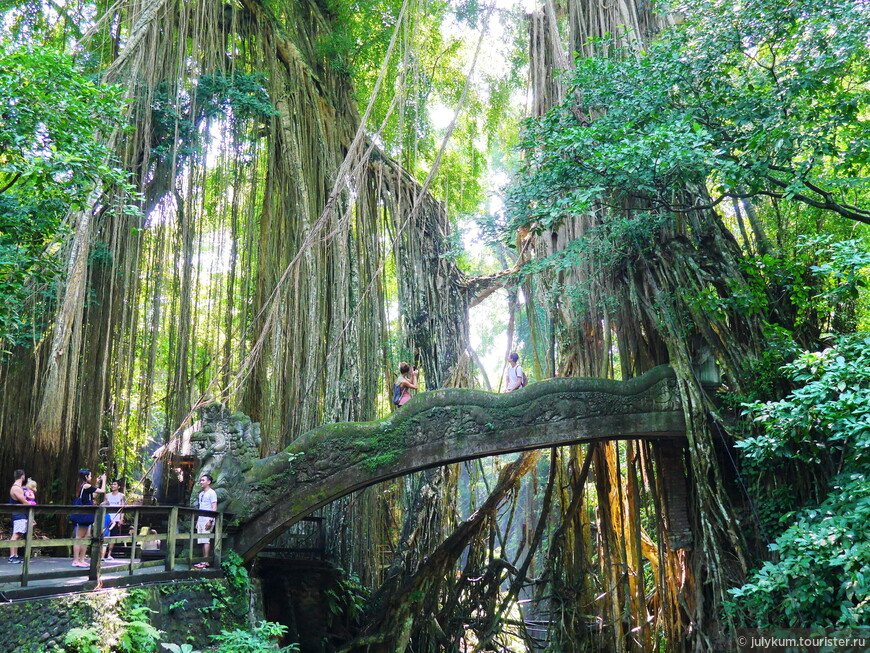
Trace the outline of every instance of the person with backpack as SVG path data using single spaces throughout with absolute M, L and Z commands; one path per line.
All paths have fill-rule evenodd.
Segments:
M 416 367 L 413 367 L 406 362 L 401 362 L 399 366 L 400 375 L 397 378 L 393 388 L 393 402 L 396 406 L 401 407 L 411 399 L 410 390 L 418 390 L 418 371 Z
M 93 498 L 94 494 L 104 495 L 106 491 L 106 474 L 100 475 L 97 479 L 100 483 L 99 487 L 91 484 L 92 475 L 90 470 L 80 469 L 76 487 L 76 495 L 72 505 L 94 506 Z M 94 519 L 93 513 L 72 514 L 69 519 L 73 524 L 73 537 L 84 541 L 89 535 Z M 86 557 L 87 553 L 87 543 L 73 545 L 73 567 L 89 567 Z
M 511 352 L 508 358 L 509 365 L 507 369 L 507 377 L 506 392 L 511 392 L 519 389 L 523 387 L 527 384 L 527 379 L 522 368 L 518 363 L 519 357 L 516 352 Z

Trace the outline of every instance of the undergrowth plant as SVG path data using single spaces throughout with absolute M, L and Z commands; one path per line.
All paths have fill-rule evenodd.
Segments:
M 792 625 L 799 626 L 853 627 L 870 625 L 870 464 L 870 334 L 837 337 L 834 345 L 820 352 L 806 352 L 784 368 L 799 387 L 781 401 L 749 404 L 747 410 L 761 428 L 760 434 L 736 444 L 758 473 L 774 475 L 785 465 L 795 462 L 817 472 L 817 478 L 827 479 L 825 494 L 819 500 L 780 516 L 781 533 L 769 546 L 774 559 L 763 564 L 742 587 L 730 590 L 733 599 L 726 608 L 739 622 L 756 627 Z
M 294 653 L 299 651 L 299 644 L 291 644 L 283 647 L 278 643 L 287 631 L 287 627 L 277 623 L 265 621 L 261 621 L 250 631 L 239 629 L 231 631 L 224 630 L 218 635 L 211 637 L 218 644 L 217 653 L 259 653 L 267 651 L 281 653 Z
M 73 628 L 65 634 L 63 641 L 64 648 L 60 649 L 63 653 L 102 653 L 102 649 L 99 645 L 101 638 L 99 634 L 95 629 L 89 628 Z

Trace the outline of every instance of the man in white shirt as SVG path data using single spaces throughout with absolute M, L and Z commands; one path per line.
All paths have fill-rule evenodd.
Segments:
M 199 480 L 201 491 L 198 497 L 198 510 L 217 511 L 217 496 L 215 491 L 211 487 L 213 480 L 209 474 L 203 474 Z M 214 516 L 199 516 L 197 520 L 196 527 L 197 533 L 210 533 L 214 525 Z M 206 538 L 201 538 L 196 541 L 203 546 L 203 557 L 208 558 L 210 554 L 210 539 Z M 203 569 L 210 566 L 209 561 L 205 561 L 193 566 L 197 569 Z
M 511 392 L 525 386 L 525 376 L 522 368 L 518 363 L 519 356 L 516 352 L 512 352 L 508 357 L 509 365 L 507 372 L 507 377 L 506 392 Z

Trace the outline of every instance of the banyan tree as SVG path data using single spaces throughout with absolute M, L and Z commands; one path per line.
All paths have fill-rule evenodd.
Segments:
M 744 580 L 748 564 L 740 506 L 728 494 L 730 429 L 718 388 L 740 393 L 765 350 L 767 326 L 793 324 L 795 307 L 770 294 L 747 311 L 743 298 L 757 290 L 745 254 L 771 248 L 749 195 L 733 200 L 743 242 L 731 234 L 732 221 L 697 170 L 680 170 L 661 184 L 640 188 L 592 180 L 590 170 L 607 179 L 588 152 L 550 137 L 589 128 L 608 115 L 608 105 L 585 90 L 578 57 L 639 58 L 652 41 L 683 18 L 641 2 L 546 1 L 529 14 L 463 5 L 452 11 L 474 29 L 463 70 L 445 83 L 457 110 L 439 143 L 427 131 L 427 104 L 439 66 L 463 48 L 441 34 L 449 7 L 414 1 L 354 5 L 312 0 L 138 0 L 56 7 L 45 15 L 47 38 L 73 48 L 89 72 L 125 94 L 124 120 L 100 133 L 108 166 L 122 171 L 130 183 L 97 182 L 86 202 L 67 207 L 68 236 L 45 249 L 64 272 L 33 292 L 30 342 L 4 343 L 0 427 L 2 469 L 37 469 L 40 478 L 56 480 L 49 498 L 63 501 L 79 467 L 108 465 L 118 477 L 142 475 L 141 448 L 166 443 L 190 425 L 199 407 L 216 400 L 260 422 L 264 457 L 323 423 L 372 420 L 392 410 L 387 397 L 401 358 L 419 362 L 427 389 L 478 387 L 478 361 L 470 343 L 470 310 L 500 288 L 508 295 L 509 351 L 515 331 L 528 343 L 524 365 L 533 378 L 576 376 L 630 379 L 664 363 L 675 369 L 688 433 L 685 448 L 641 441 L 601 442 L 431 470 L 360 492 L 325 509 L 335 560 L 373 593 L 353 638 L 335 645 L 341 651 L 507 650 L 508 644 L 549 651 L 719 650 L 729 625 L 721 616 L 727 590 Z M 472 87 L 488 29 L 502 19 L 524 34 L 529 103 L 515 180 L 507 194 L 508 236 L 499 244 L 500 272 L 474 275 L 457 262 L 453 179 L 442 170 L 461 112 L 482 100 Z M 668 496 L 686 494 L 689 525 L 679 524 Z M 31 30 L 23 3 L 9 13 L 8 24 Z M 514 90 L 499 78 L 489 91 L 492 102 Z

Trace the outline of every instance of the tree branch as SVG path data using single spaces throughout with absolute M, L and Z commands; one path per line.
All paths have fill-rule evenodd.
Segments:
M 15 184 L 20 177 L 22 173 L 18 172 L 13 175 L 11 180 L 0 190 L 0 194 L 6 192 L 11 186 Z
M 505 287 L 513 280 L 513 275 L 519 271 L 520 266 L 519 261 L 513 268 L 506 269 L 492 275 L 472 278 L 467 282 L 467 286 L 470 298 L 469 309 L 478 305 L 497 290 Z
M 842 203 L 832 200 L 833 193 L 825 190 L 806 181 L 803 181 L 804 185 L 824 198 L 824 201 L 819 201 L 801 193 L 794 193 L 792 197 L 809 205 L 820 209 L 832 211 L 844 217 L 857 221 L 870 224 L 870 211 Z M 779 188 L 788 188 L 787 183 L 770 175 L 766 175 L 766 179 Z M 784 197 L 786 194 L 780 194 L 779 197 Z

